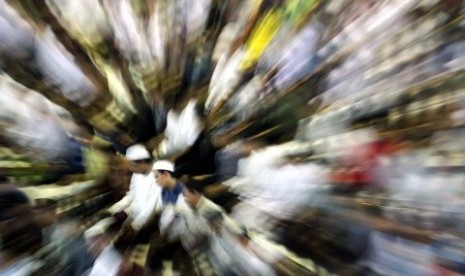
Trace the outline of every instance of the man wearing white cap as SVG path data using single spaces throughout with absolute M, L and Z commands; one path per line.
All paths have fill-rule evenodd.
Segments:
M 150 154 L 143 145 L 137 144 L 128 148 L 126 152 L 126 157 L 129 162 L 130 160 L 130 169 L 133 173 L 131 180 L 129 191 L 124 198 L 110 208 L 110 213 L 116 213 L 124 210 L 129 216 L 131 227 L 137 231 L 143 226 L 155 210 L 160 210 L 162 205 L 160 196 L 161 194 L 161 188 L 157 184 L 154 176 L 152 172 L 152 159 Z
M 153 272 L 158 272 L 161 270 L 163 261 L 172 258 L 173 254 L 178 250 L 182 250 L 182 246 L 179 241 L 179 237 L 182 225 L 182 222 L 176 218 L 183 209 L 187 208 L 182 194 L 184 186 L 182 182 L 175 178 L 174 173 L 174 164 L 165 160 L 161 160 L 154 163 L 153 167 L 153 171 L 156 182 L 161 187 L 161 191 L 160 195 L 163 208 L 158 223 L 160 235 L 157 244 L 151 248 L 149 255 L 149 265 Z
M 162 188 L 161 195 L 162 202 L 163 206 L 172 205 L 176 205 L 180 194 L 182 194 L 183 184 L 174 177 L 174 166 L 172 162 L 161 160 L 154 163 L 153 168 L 154 175 L 157 183 Z

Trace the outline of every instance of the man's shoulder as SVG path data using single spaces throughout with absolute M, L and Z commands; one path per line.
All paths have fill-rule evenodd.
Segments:
M 203 213 L 213 211 L 217 211 L 224 212 L 223 208 L 212 201 L 205 197 L 202 197 L 200 204 L 198 208 L 199 213 Z

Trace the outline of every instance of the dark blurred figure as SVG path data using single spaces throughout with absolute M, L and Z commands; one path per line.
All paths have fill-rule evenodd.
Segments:
M 35 202 L 35 210 L 36 220 L 42 229 L 44 245 L 50 250 L 50 254 L 54 254 L 60 262 L 63 269 L 62 275 L 82 275 L 85 271 L 91 267 L 93 263 L 93 259 L 87 250 L 87 246 L 81 230 L 81 221 L 79 217 L 72 214 L 68 217 L 60 220 L 57 210 L 57 201 L 52 199 L 37 199 Z
M 29 200 L 25 194 L 14 187 L 9 185 L 0 185 L 0 233 L 1 237 L 0 266 L 0 275 L 60 275 L 57 270 L 58 266 L 50 267 L 46 264 L 52 263 L 57 264 L 57 260 L 51 260 L 46 258 L 42 258 L 41 249 L 43 248 L 42 237 L 42 230 L 34 218 L 34 213 Z

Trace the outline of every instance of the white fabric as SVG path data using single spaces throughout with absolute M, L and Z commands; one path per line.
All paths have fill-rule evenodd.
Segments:
M 113 29 L 114 35 L 119 48 L 128 59 L 136 63 L 144 62 L 150 55 L 150 51 L 147 45 L 147 40 L 141 26 L 140 25 L 136 13 L 128 0 L 113 0 L 106 3 L 106 7 L 109 21 Z
M 169 111 L 167 117 L 167 125 L 165 131 L 165 143 L 166 147 L 164 155 L 170 155 L 175 154 L 181 152 L 194 144 L 201 131 L 201 124 L 195 110 L 196 104 L 196 100 L 191 100 L 183 110 L 179 114 L 173 111 Z
M 118 273 L 121 265 L 123 261 L 123 257 L 114 249 L 112 245 L 108 245 L 97 258 L 91 271 L 88 276 L 103 276 L 101 275 L 110 276 L 116 276 Z
M 232 22 L 233 23 L 228 23 L 222 30 L 218 38 L 212 55 L 212 59 L 214 62 L 218 62 L 220 58 L 220 57 L 224 55 L 226 57 L 224 54 L 228 52 L 231 45 L 233 41 L 236 37 L 238 32 L 238 26 L 236 23 Z
M 97 223 L 96 224 L 85 231 L 84 236 L 86 240 L 89 240 L 100 235 L 105 233 L 105 232 L 111 224 L 115 221 L 114 218 L 110 217 L 102 220 Z
M 165 65 L 166 56 L 165 47 L 167 38 L 164 34 L 163 19 L 163 12 L 162 5 L 161 1 L 153 1 L 155 2 L 153 7 L 154 11 L 152 17 L 148 20 L 147 33 L 148 41 L 150 46 L 150 50 L 152 55 L 157 61 L 159 65 L 162 69 Z
M 215 69 L 212 76 L 210 84 L 209 93 L 208 97 L 206 101 L 205 106 L 207 110 L 211 110 L 221 99 L 226 98 L 234 87 L 239 81 L 241 75 L 239 69 L 239 64 L 243 58 L 245 54 L 245 50 L 243 48 L 239 48 L 229 59 L 226 55 L 221 56 Z
M 144 146 L 140 144 L 137 144 L 130 147 L 126 150 L 126 157 L 127 159 L 132 161 L 135 160 L 140 160 L 149 159 L 150 157 L 150 155 L 148 151 Z
M 16 58 L 17 59 L 23 58 L 28 48 L 33 46 L 34 40 L 34 31 L 24 19 L 22 19 L 18 12 L 3 0 L 0 0 L 0 52 L 2 55 L 6 53 L 12 59 Z
M 156 210 L 161 210 L 162 206 L 161 193 L 161 189 L 155 180 L 153 173 L 151 172 L 147 174 L 133 174 L 132 176 L 129 190 L 125 197 L 113 205 L 109 210 L 110 212 L 115 213 L 120 211 L 127 210 L 132 221 L 131 226 L 136 230 L 141 228 L 145 223 L 151 214 Z
M 241 245 L 236 237 L 223 228 L 219 235 L 215 233 L 210 236 L 211 251 L 209 255 L 209 258 L 218 275 L 223 275 L 223 271 L 233 272 L 239 275 L 248 275 L 252 276 L 256 275 L 271 276 L 276 274 L 270 265 L 261 260 L 252 252 Z
M 49 100 L 38 94 L 19 90 L 17 84 L 12 80 L 6 77 L 0 77 L 0 91 L 2 91 L 2 96 L 0 99 L 0 105 L 2 108 L 0 111 L 0 130 L 7 139 L 14 143 L 27 152 L 27 157 L 37 160 L 45 161 L 58 160 L 64 158 L 69 151 L 68 142 L 69 142 L 67 133 L 62 129 L 50 109 L 44 108 Z
M 205 235 L 209 236 L 211 233 L 211 231 L 204 216 L 207 212 L 214 211 L 222 211 L 220 207 L 209 200 L 203 197 L 202 197 L 197 206 L 195 212 L 190 208 L 184 209 L 180 212 L 182 224 L 180 228 L 181 232 L 180 238 L 183 246 L 188 252 L 195 247 L 199 240 L 199 238 Z
M 136 229 L 142 227 L 151 214 L 156 210 L 160 210 L 162 207 L 161 193 L 161 189 L 155 180 L 153 173 L 145 174 L 134 174 L 131 181 L 130 195 L 131 199 L 131 211 L 130 215 L 133 219 L 132 226 Z
M 226 182 L 228 186 L 232 187 L 234 191 L 240 194 L 243 202 L 252 207 L 250 208 L 235 208 L 234 216 L 242 219 L 249 225 L 258 229 L 262 229 L 260 218 L 262 212 L 282 219 L 293 217 L 297 213 L 310 206 L 317 204 L 321 195 L 314 196 L 326 182 L 328 178 L 327 173 L 323 167 L 313 164 L 286 164 L 286 155 L 295 151 L 294 145 L 290 144 L 270 147 L 259 151 L 254 152 L 247 158 L 239 160 L 238 172 L 238 176 Z
M 154 171 L 161 170 L 165 171 L 174 172 L 174 165 L 172 162 L 164 160 L 160 160 L 160 161 L 155 162 L 152 169 Z
M 187 10 L 186 27 L 187 43 L 191 43 L 195 41 L 202 33 L 204 31 L 206 22 L 208 18 L 208 13 L 209 13 L 212 0 L 203 0 L 193 1 L 187 0 L 184 4 L 185 9 Z
M 183 196 L 184 195 L 180 194 L 175 205 L 169 204 L 171 205 L 164 206 L 160 219 L 159 226 L 161 234 L 168 232 L 168 240 L 174 240 L 177 238 L 179 238 L 183 230 L 183 222 L 179 219 L 181 214 L 184 214 L 189 211 L 189 207 L 185 201 Z
M 233 96 L 232 100 L 228 101 L 230 107 L 240 120 L 245 120 L 256 108 L 256 103 L 260 103 L 256 99 L 258 98 L 260 90 L 263 88 L 263 81 L 261 75 L 257 75 L 245 85 Z
M 94 100 L 97 95 L 95 87 L 74 62 L 71 54 L 65 51 L 55 38 L 50 28 L 48 28 L 36 43 L 36 61 L 42 72 L 46 77 L 48 81 L 58 86 L 64 97 L 73 102 L 78 104 L 82 107 L 86 107 Z
M 220 236 L 216 234 L 212 234 L 210 237 L 210 245 L 209 260 L 218 275 L 227 275 L 230 273 L 225 273 L 226 271 L 230 272 L 234 272 L 234 274 L 241 275 L 243 274 L 239 268 L 236 261 L 237 254 L 235 254 L 235 245 L 231 238 L 225 235 Z
M 99 42 L 102 37 L 110 32 L 104 11 L 99 1 L 89 0 L 74 1 L 62 0 L 48 0 L 48 5 L 54 14 L 58 17 L 61 22 L 74 37 L 79 37 L 87 43 L 92 44 Z M 93 12 L 80 12 L 85 10 Z

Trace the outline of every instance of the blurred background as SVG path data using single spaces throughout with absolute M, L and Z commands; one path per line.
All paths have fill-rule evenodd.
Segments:
M 214 265 L 208 274 L 198 263 L 188 272 L 174 266 L 163 270 L 163 275 L 388 275 L 465 275 L 465 1 L 456 0 L 48 0 L 0 0 L 0 232 L 0 275 L 90 275 L 100 253 L 93 253 L 96 235 L 99 243 L 109 244 L 119 233 L 101 221 L 109 218 L 108 209 L 127 194 L 134 170 L 126 149 L 136 144 L 144 145 L 153 160 L 169 160 L 174 163 L 174 176 L 184 182 L 195 180 L 203 195 L 225 210 L 228 216 L 248 232 L 235 236 L 233 245 L 223 244 L 222 258 L 216 246 L 196 248 Z M 108 259 L 107 267 L 119 267 L 121 262 L 146 267 L 133 250 Z M 107 271 L 99 275 L 158 275 L 152 270 Z M 220 265 L 241 267 L 241 271 L 223 271 Z M 247 246 L 240 243 L 246 236 Z M 189 258 L 200 258 L 192 253 Z

